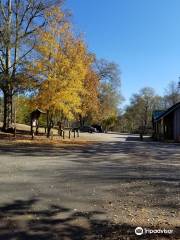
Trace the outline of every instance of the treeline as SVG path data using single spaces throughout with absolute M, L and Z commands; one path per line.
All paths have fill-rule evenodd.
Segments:
M 131 132 L 138 133 L 142 131 L 146 132 L 151 133 L 152 129 L 152 115 L 154 111 L 163 111 L 169 108 L 175 104 L 180 101 L 180 88 L 179 83 L 173 81 L 172 80 L 164 91 L 164 95 L 162 96 L 157 95 L 154 89 L 149 87 L 146 87 L 142 89 L 137 93 L 132 95 L 131 99 L 130 100 L 130 104 L 126 107 L 124 112 L 119 118 L 118 124 L 117 124 L 119 131 L 126 132 Z
M 31 111 L 37 108 L 41 109 L 47 113 L 47 126 L 50 131 L 53 122 L 65 120 L 70 121 L 80 121 L 81 125 L 88 123 L 96 123 L 104 125 L 105 129 L 111 127 L 117 119 L 119 104 L 121 100 L 120 87 L 120 71 L 118 65 L 103 59 L 97 59 L 94 53 L 90 52 L 81 34 L 74 34 L 70 13 L 61 9 L 64 7 L 61 1 L 27 0 L 3 0 L 0 6 L 0 88 L 2 92 L 1 107 L 3 106 L 2 118 L 4 132 L 13 126 L 13 122 L 28 123 Z

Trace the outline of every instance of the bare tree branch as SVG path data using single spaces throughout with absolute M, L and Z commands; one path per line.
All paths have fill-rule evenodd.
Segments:
M 5 20 L 6 21 L 7 21 L 7 17 L 5 13 L 5 11 L 3 5 L 2 0 L 0 0 L 0 9 Z

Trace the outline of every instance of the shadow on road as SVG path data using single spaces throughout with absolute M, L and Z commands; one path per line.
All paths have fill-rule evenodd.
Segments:
M 0 207 L 0 240 L 12 240 L 16 239 L 21 240 L 90 240 L 88 239 L 95 240 L 128 240 L 143 239 L 141 240 L 150 239 L 180 239 L 175 236 L 149 236 L 143 236 L 140 238 L 135 236 L 134 232 L 135 226 L 132 226 L 124 224 L 122 225 L 114 224 L 108 221 L 98 220 L 97 215 L 101 215 L 103 212 L 87 212 L 85 213 L 76 211 L 75 213 L 72 209 L 65 208 L 61 206 L 54 205 L 50 205 L 48 209 L 42 210 L 34 210 L 34 206 L 40 201 L 37 199 L 31 199 L 27 200 L 17 200 L 12 203 L 5 205 Z
M 138 197 L 142 199 L 146 194 L 149 201 L 148 206 L 156 208 L 157 207 L 169 212 L 172 210 L 178 211 L 179 207 L 178 197 L 180 182 L 180 167 L 179 163 L 180 155 L 180 150 L 179 145 L 152 142 L 126 141 L 122 142 L 118 141 L 92 144 L 85 147 L 75 147 L 69 146 L 65 148 L 55 147 L 44 145 L 40 146 L 34 145 L 14 145 L 9 146 L 3 145 L 0 146 L 0 158 L 1 162 L 6 161 L 17 161 L 21 156 L 21 161 L 32 161 L 32 165 L 36 166 L 36 156 L 38 161 L 46 161 L 35 169 L 25 168 L 24 174 L 32 177 L 50 176 L 52 183 L 58 184 L 62 179 L 66 182 L 70 177 L 73 182 L 78 184 L 82 181 L 94 186 L 98 183 L 102 183 L 106 186 L 116 184 L 115 191 L 119 191 L 120 197 L 126 196 L 128 203 L 128 198 L 133 194 L 133 198 Z M 99 240 L 135 240 L 134 229 L 136 226 L 124 224 L 115 224 L 108 221 L 101 220 L 96 216 L 104 213 L 102 212 L 79 212 L 62 206 L 54 205 L 49 205 L 47 209 L 43 210 L 39 210 L 33 207 L 42 202 L 38 199 L 30 199 L 26 201 L 20 199 L 0 207 L 0 240 L 84 240 L 88 239 Z M 167 236 L 159 237 L 147 235 L 136 239 L 173 239 L 171 240 L 180 239 L 180 236 Z M 54 156 L 53 162 L 56 168 L 56 174 L 52 176 L 51 161 Z M 62 169 L 61 161 L 63 161 L 71 163 Z M 45 163 L 49 164 L 50 170 L 43 167 Z M 145 203 L 139 201 L 140 207 L 143 207 Z M 21 173 L 15 171 L 16 175 Z
M 180 149 L 178 144 L 168 144 L 152 142 L 143 142 L 135 141 L 125 142 L 116 141 L 112 142 L 108 142 L 92 144 L 87 146 L 68 146 L 64 148 L 45 145 L 26 145 L 21 144 L 17 145 L 0 145 L 0 157 L 2 156 L 41 157 L 59 157 L 59 161 L 66 159 L 76 164 L 82 164 L 77 166 L 77 171 L 82 170 L 79 177 L 83 176 L 83 170 L 89 168 L 93 174 L 95 180 L 96 176 L 100 180 L 108 180 L 108 177 L 115 180 L 156 180 L 174 182 L 180 183 L 180 166 L 179 162 L 180 156 Z M 113 176 L 108 174 L 108 170 L 113 172 Z M 73 174 L 78 174 L 75 170 Z

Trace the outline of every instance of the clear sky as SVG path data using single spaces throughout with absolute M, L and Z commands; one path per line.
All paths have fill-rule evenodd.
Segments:
M 70 9 L 73 15 L 73 22 L 77 30 L 83 32 L 90 51 L 95 52 L 98 58 L 105 58 L 114 61 L 119 64 L 122 74 L 122 93 L 126 99 L 127 104 L 130 96 L 144 86 L 149 86 L 154 88 L 158 94 L 163 94 L 165 88 L 171 80 L 177 81 L 180 74 L 180 0 L 66 0 L 65 6 Z

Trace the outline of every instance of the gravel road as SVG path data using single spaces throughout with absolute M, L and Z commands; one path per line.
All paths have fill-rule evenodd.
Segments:
M 179 229 L 180 223 L 180 145 L 154 142 L 147 140 L 140 142 L 138 136 L 132 135 L 110 133 L 112 134 L 93 134 L 88 136 L 93 143 L 86 146 L 70 146 L 66 148 L 42 146 L 33 146 L 21 145 L 17 146 L 0 144 L 0 239 L 5 240 L 71 240 L 102 239 L 111 240 L 158 239 L 180 239 Z M 168 229 L 173 230 L 173 234 L 144 234 L 140 237 L 135 236 L 134 230 L 138 226 L 148 229 Z M 86 134 L 82 134 L 82 138 L 87 138 Z

